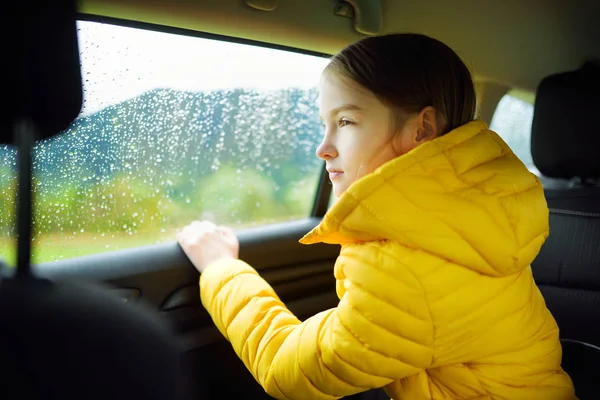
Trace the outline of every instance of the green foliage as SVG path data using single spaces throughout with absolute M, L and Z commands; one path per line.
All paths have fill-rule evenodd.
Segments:
M 0 238 L 12 236 L 13 234 L 15 222 L 16 208 L 15 200 L 17 183 L 16 180 L 16 176 L 5 169 L 4 171 L 0 171 L 0 196 Z
M 110 232 L 134 232 L 149 230 L 158 230 L 167 222 L 167 217 L 173 209 L 171 201 L 164 196 L 164 192 L 153 190 L 138 179 L 127 175 L 120 175 L 109 181 L 102 181 L 80 189 L 74 197 L 72 208 L 77 215 L 73 222 L 78 225 L 72 227 L 79 231 Z
M 311 176 L 295 182 L 287 187 L 287 189 L 284 193 L 283 200 L 283 204 L 285 204 L 290 216 L 306 216 L 312 207 L 317 189 L 318 181 L 317 177 L 313 177 Z
M 234 227 L 254 225 L 307 216 L 311 208 L 321 165 L 314 155 L 320 134 L 315 90 L 292 89 L 262 92 L 244 89 L 196 93 L 158 89 L 78 119 L 62 134 L 37 145 L 34 154 L 34 238 L 36 242 L 35 259 L 41 261 L 94 253 L 108 249 L 151 243 L 172 237 L 174 230 L 196 219 L 207 219 Z M 14 239 L 16 175 L 14 171 L 16 160 L 14 150 L 0 146 L 0 256 L 11 258 L 14 254 Z
M 285 215 L 286 211 L 284 206 L 276 201 L 275 197 L 276 187 L 274 181 L 255 170 L 249 169 L 242 170 L 230 166 L 220 167 L 217 172 L 201 180 L 197 186 L 193 200 L 202 214 L 198 216 L 208 218 L 223 224 L 244 224 L 263 221 L 270 218 L 275 218 Z

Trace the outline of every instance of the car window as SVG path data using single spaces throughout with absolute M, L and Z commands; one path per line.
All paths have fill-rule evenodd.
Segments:
M 534 166 L 532 159 L 530 146 L 531 134 L 531 129 L 533 117 L 534 101 L 533 96 L 528 93 L 517 91 L 509 91 L 500 101 L 494 113 L 490 126 L 490 128 L 499 134 L 524 164 L 530 168 Z
M 316 83 L 327 60 L 321 57 L 256 46 L 80 20 L 78 24 L 84 91 L 84 106 L 78 119 L 59 136 L 39 143 L 34 152 L 35 197 L 34 224 L 34 262 L 43 262 L 173 240 L 177 229 L 195 219 L 209 219 L 238 228 L 308 217 L 312 206 L 322 165 L 314 154 L 322 132 L 318 116 Z M 11 147 L 0 147 L 0 256 L 14 264 L 15 152 Z

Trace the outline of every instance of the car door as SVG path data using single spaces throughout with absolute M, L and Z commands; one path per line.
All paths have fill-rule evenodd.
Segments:
M 297 241 L 320 221 L 329 204 L 330 187 L 322 164 L 314 154 L 321 135 L 316 98 L 316 84 L 327 59 L 320 55 L 216 36 L 146 24 L 82 15 L 78 27 L 85 101 L 80 116 L 63 134 L 35 146 L 34 260 L 36 273 L 57 280 L 86 280 L 108 284 L 124 301 L 139 302 L 160 312 L 177 333 L 192 398 L 268 398 L 214 326 L 199 302 L 198 274 L 173 239 L 178 229 L 195 219 L 207 219 L 236 228 L 241 243 L 241 258 L 259 270 L 294 313 L 303 319 L 337 304 L 332 267 L 339 248 L 325 245 L 302 246 Z M 13 225 L 14 221 L 15 149 L 0 147 L 0 190 L 3 202 L 0 220 L 0 256 L 14 265 Z

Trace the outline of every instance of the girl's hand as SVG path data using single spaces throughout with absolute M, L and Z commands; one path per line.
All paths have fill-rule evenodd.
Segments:
M 237 259 L 239 254 L 239 242 L 233 230 L 225 227 L 219 226 L 207 221 L 194 221 L 183 229 L 177 236 L 177 240 L 183 250 L 195 267 L 201 273 L 212 263 L 221 259 Z

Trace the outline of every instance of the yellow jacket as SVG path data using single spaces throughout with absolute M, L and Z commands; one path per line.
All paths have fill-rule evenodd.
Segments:
M 201 300 L 221 332 L 229 341 L 252 374 L 271 396 L 280 399 L 335 399 L 372 388 L 384 387 L 393 400 L 452 399 L 562 400 L 575 398 L 571 379 L 560 367 L 562 354 L 558 328 L 534 282 L 530 265 L 548 235 L 548 210 L 539 180 L 524 167 L 504 142 L 481 121 L 474 121 L 389 162 L 352 185 L 325 216 L 321 224 L 301 240 L 307 244 L 321 242 L 343 245 L 334 270 L 340 302 L 338 307 L 318 314 L 302 323 L 291 313 L 254 269 L 241 261 L 220 261 L 208 267 L 200 278 Z

